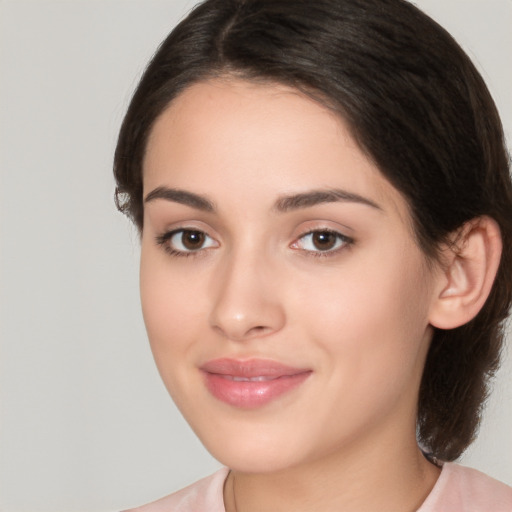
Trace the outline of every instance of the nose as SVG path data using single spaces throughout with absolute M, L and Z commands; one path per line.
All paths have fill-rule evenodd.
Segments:
M 279 331 L 285 324 L 285 313 L 284 306 L 279 299 L 280 295 L 277 288 L 279 284 L 275 270 L 260 258 L 254 257 L 233 257 L 223 263 L 223 267 L 216 273 L 214 297 L 210 320 L 210 326 L 228 339 L 236 341 L 242 341 L 265 336 Z

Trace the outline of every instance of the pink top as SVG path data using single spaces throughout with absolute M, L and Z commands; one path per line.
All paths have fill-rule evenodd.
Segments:
M 512 512 L 512 488 L 476 470 L 451 463 L 444 463 L 440 476 L 433 489 L 423 504 L 416 512 Z M 229 470 L 224 468 L 211 475 L 175 493 L 142 507 L 125 512 L 225 512 L 223 500 L 223 486 Z

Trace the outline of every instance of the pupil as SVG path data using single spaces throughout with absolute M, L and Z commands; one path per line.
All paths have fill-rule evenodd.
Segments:
M 327 250 L 331 249 L 335 246 L 336 242 L 336 235 L 332 233 L 328 232 L 317 232 L 313 234 L 313 242 L 316 248 L 320 250 Z
M 204 242 L 204 234 L 198 231 L 185 231 L 182 236 L 182 242 L 185 247 L 190 250 L 194 250 L 200 248 Z

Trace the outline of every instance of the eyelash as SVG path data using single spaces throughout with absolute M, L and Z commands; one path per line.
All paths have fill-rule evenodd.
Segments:
M 325 228 L 314 229 L 300 235 L 292 245 L 298 245 L 299 241 L 304 239 L 308 236 L 320 233 L 334 235 L 337 239 L 336 243 L 341 242 L 341 246 L 334 249 L 323 250 L 312 250 L 300 249 L 300 247 L 291 247 L 294 249 L 303 251 L 304 255 L 309 257 L 322 258 L 331 257 L 336 255 L 341 251 L 346 249 L 355 243 L 353 239 L 334 230 Z M 196 229 L 191 229 L 181 228 L 161 234 L 156 237 L 156 243 L 164 248 L 167 253 L 174 257 L 198 257 L 205 254 L 205 252 L 209 247 L 185 251 L 175 249 L 168 244 L 172 238 L 179 233 L 197 233 L 211 239 L 207 234 L 200 230 Z
M 303 249 L 305 255 L 309 257 L 322 258 L 332 257 L 336 255 L 341 251 L 345 250 L 355 243 L 353 239 L 335 230 L 327 228 L 319 228 L 317 229 L 313 229 L 301 235 L 292 245 L 297 245 L 298 241 L 304 239 L 308 236 L 321 233 L 324 234 L 334 235 L 337 239 L 336 243 L 341 242 L 341 245 L 335 249 L 321 250 L 316 251 Z
M 178 250 L 173 248 L 169 243 L 172 238 L 176 235 L 180 233 L 183 235 L 185 233 L 197 233 L 211 239 L 207 234 L 202 231 L 198 229 L 193 229 L 181 228 L 174 230 L 170 231 L 156 237 L 156 241 L 158 245 L 162 246 L 166 252 L 170 255 L 174 257 L 197 257 L 201 255 L 204 255 L 207 248 L 200 248 L 196 250 Z

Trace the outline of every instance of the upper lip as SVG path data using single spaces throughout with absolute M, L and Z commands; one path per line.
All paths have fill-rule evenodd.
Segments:
M 232 377 L 249 378 L 263 377 L 276 378 L 284 376 L 291 376 L 312 371 L 310 369 L 293 367 L 273 360 L 265 359 L 257 359 L 241 360 L 225 358 L 208 361 L 200 367 L 201 370 L 208 373 Z

